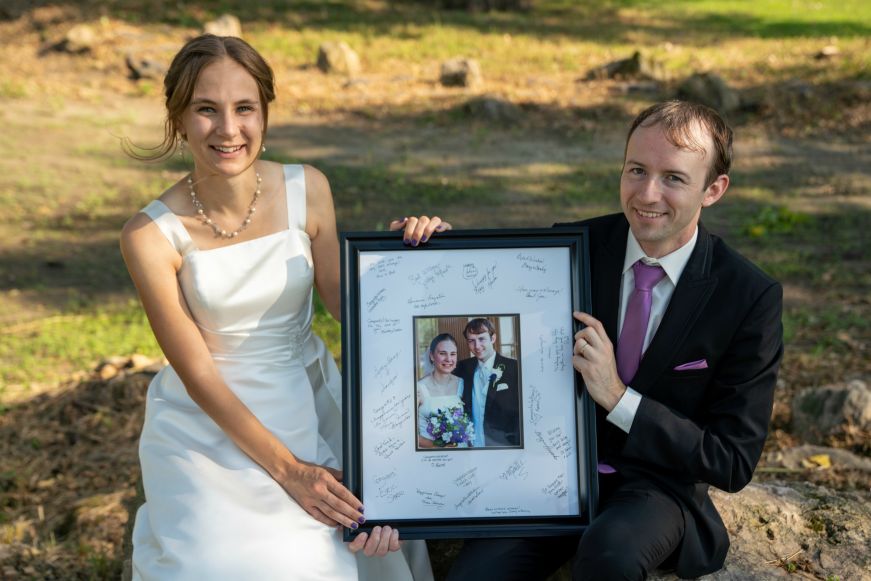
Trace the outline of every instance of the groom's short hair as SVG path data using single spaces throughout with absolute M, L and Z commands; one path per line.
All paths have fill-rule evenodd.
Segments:
M 491 336 L 495 335 L 495 328 L 489 319 L 483 318 L 474 318 L 468 322 L 464 329 L 463 333 L 464 337 L 468 339 L 468 333 L 479 334 L 486 331 Z

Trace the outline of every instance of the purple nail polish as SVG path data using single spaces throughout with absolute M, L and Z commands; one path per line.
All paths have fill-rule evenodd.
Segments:
M 425 236 L 424 235 L 421 239 L 421 242 L 426 242 L 428 238 Z
M 410 245 L 411 243 L 411 241 L 409 239 L 405 238 L 403 240 L 403 244 L 406 245 Z
M 352 522 L 350 528 L 356 530 L 358 527 L 359 526 L 358 523 L 354 522 Z
M 364 524 L 366 520 L 364 516 L 363 518 L 362 516 L 358 518 L 359 525 L 360 524 Z
M 416 239 L 413 239 L 411 245 L 416 247 L 419 243 L 420 242 Z
M 360 506 L 358 510 L 359 512 L 363 513 L 364 511 L 364 506 Z

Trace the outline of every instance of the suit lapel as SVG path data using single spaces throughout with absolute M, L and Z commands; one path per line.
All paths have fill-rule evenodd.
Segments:
M 712 239 L 700 222 L 699 231 L 696 245 L 675 289 L 659 327 L 641 361 L 637 372 L 631 383 L 633 388 L 644 394 L 655 381 L 663 374 L 716 287 L 717 279 L 711 276 Z
M 628 232 L 628 223 L 621 214 L 618 224 L 606 235 L 605 243 L 594 253 L 591 276 L 592 296 L 592 314 L 603 323 L 608 336 L 615 345 L 618 338 L 618 316 L 623 262 L 624 262 Z

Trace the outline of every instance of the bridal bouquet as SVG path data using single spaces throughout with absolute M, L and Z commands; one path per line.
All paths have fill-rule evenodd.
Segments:
M 457 404 L 443 409 L 439 408 L 427 419 L 426 431 L 436 446 L 441 447 L 452 445 L 459 447 L 469 447 L 474 439 L 474 426 L 472 421 L 464 411 L 463 405 Z

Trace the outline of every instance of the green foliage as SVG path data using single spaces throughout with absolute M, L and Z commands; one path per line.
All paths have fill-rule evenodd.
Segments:
M 23 98 L 29 95 L 29 92 L 27 88 L 23 83 L 13 79 L 0 79 L 0 99 L 18 99 Z
M 0 373 L 0 385 L 51 382 L 60 380 L 73 371 L 92 369 L 100 360 L 110 355 L 126 355 L 138 353 L 153 357 L 160 356 L 160 351 L 138 301 L 132 299 L 124 303 L 107 305 L 93 305 L 79 309 L 74 307 L 63 314 L 16 325 L 3 331 L 0 335 L 0 360 L 3 364 Z
M 764 206 L 749 224 L 745 225 L 744 232 L 749 236 L 755 238 L 761 238 L 773 233 L 780 234 L 794 234 L 800 227 L 811 222 L 811 216 L 791 210 L 785 206 Z

